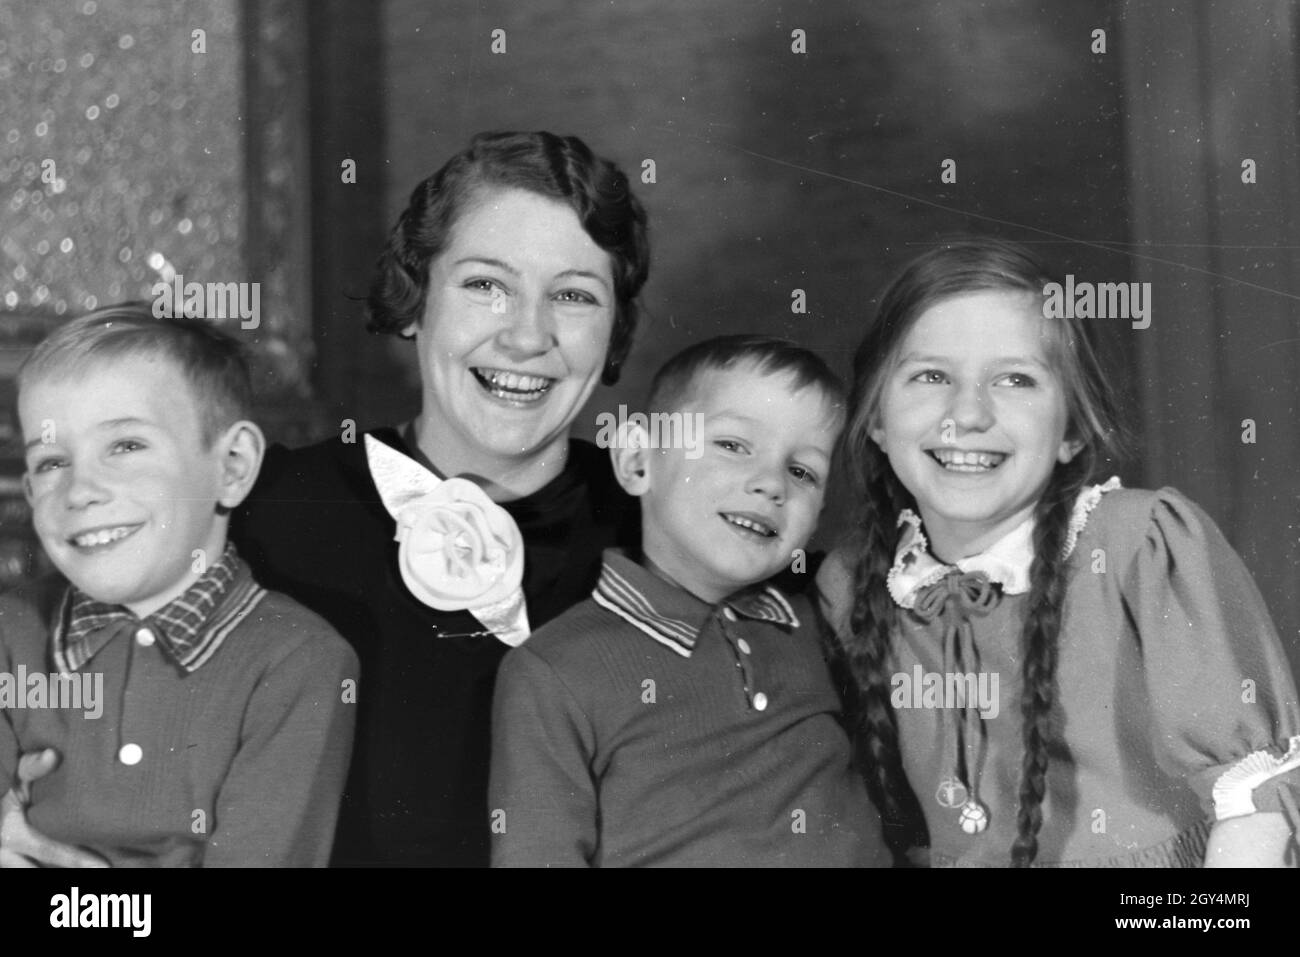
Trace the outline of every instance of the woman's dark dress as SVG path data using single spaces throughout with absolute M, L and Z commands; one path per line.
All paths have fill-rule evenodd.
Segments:
M 397 564 L 396 525 L 383 506 L 368 469 L 364 445 L 334 439 L 301 449 L 271 448 L 252 496 L 235 514 L 231 533 L 261 584 L 292 596 L 328 620 L 352 644 L 361 662 L 354 757 L 340 815 L 332 863 L 339 865 L 487 866 L 490 811 L 487 806 L 491 707 L 496 671 L 508 646 L 482 632 L 482 626 L 467 612 L 440 612 L 422 604 L 405 589 Z M 637 548 L 639 532 L 638 504 L 615 483 L 606 451 L 574 439 L 564 473 L 535 493 L 503 505 L 519 525 L 525 544 L 524 586 L 531 628 L 537 628 L 589 594 L 599 574 L 601 550 L 614 545 Z M 369 434 L 417 460 L 425 461 L 406 434 L 385 427 Z

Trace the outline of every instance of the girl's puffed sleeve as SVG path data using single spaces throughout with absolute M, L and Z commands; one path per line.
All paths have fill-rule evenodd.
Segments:
M 1200 508 L 1171 488 L 1155 493 L 1146 532 L 1124 574 L 1122 592 L 1137 633 L 1150 700 L 1152 744 L 1167 772 L 1185 778 L 1209 811 L 1220 821 L 1260 811 L 1283 811 L 1295 829 L 1300 791 L 1300 708 L 1291 669 L 1259 591 L 1243 563 L 1211 519 Z

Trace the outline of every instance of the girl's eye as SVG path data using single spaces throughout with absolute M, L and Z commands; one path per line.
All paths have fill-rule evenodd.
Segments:
M 112 444 L 111 450 L 114 454 L 132 452 L 144 449 L 144 444 L 135 440 L 127 439 L 118 441 Z
M 718 447 L 730 452 L 740 452 L 744 451 L 744 447 L 738 441 L 727 439 L 717 439 L 714 444 Z
M 933 369 L 929 369 L 919 372 L 913 376 L 911 380 L 926 384 L 942 384 L 947 378 L 946 374 L 939 370 Z
M 33 466 L 31 470 L 34 474 L 40 474 L 49 472 L 66 466 L 66 460 L 51 457 L 38 460 Z
M 1000 378 L 999 382 L 1003 382 L 1014 387 L 1025 388 L 1036 386 L 1037 382 L 1032 376 L 1022 373 L 1010 373 Z
M 572 289 L 568 289 L 556 294 L 556 298 L 564 302 L 589 305 L 598 305 L 597 300 L 590 294 L 582 290 Z
M 819 485 L 819 479 L 815 472 L 801 466 L 791 466 L 790 473 L 800 482 L 814 486 Z

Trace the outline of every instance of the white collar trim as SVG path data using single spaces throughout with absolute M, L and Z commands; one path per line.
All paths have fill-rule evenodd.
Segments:
M 1001 584 L 1004 594 L 1022 594 L 1029 590 L 1029 574 L 1033 556 L 1033 520 L 1031 516 L 983 552 L 960 560 L 954 565 L 943 564 L 931 555 L 920 516 L 908 508 L 899 514 L 898 525 L 902 529 L 894 563 L 887 576 L 887 587 L 896 604 L 907 609 L 913 608 L 918 593 L 954 570 L 984 573 L 991 581 Z M 1062 557 L 1067 558 L 1072 553 L 1092 511 L 1105 493 L 1121 487 L 1120 479 L 1114 475 L 1107 482 L 1081 490 L 1073 508 Z

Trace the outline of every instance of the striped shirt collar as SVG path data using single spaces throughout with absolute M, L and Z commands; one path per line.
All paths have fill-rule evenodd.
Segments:
M 53 650 L 56 663 L 62 673 L 77 672 L 114 638 L 147 628 L 175 663 L 189 674 L 210 659 L 233 628 L 266 592 L 253 581 L 250 569 L 237 552 L 233 542 L 228 542 L 219 560 L 209 567 L 183 594 L 142 620 L 123 606 L 97 601 L 70 584 L 60 606 L 53 634 Z
M 699 634 L 712 616 L 727 609 L 736 615 L 755 620 L 771 622 L 792 629 L 801 626 L 789 602 L 779 590 L 770 585 L 757 585 L 740 591 L 712 607 L 632 561 L 621 549 L 605 549 L 600 577 L 591 597 L 601 606 L 622 618 L 650 638 L 685 657 L 692 655 Z

